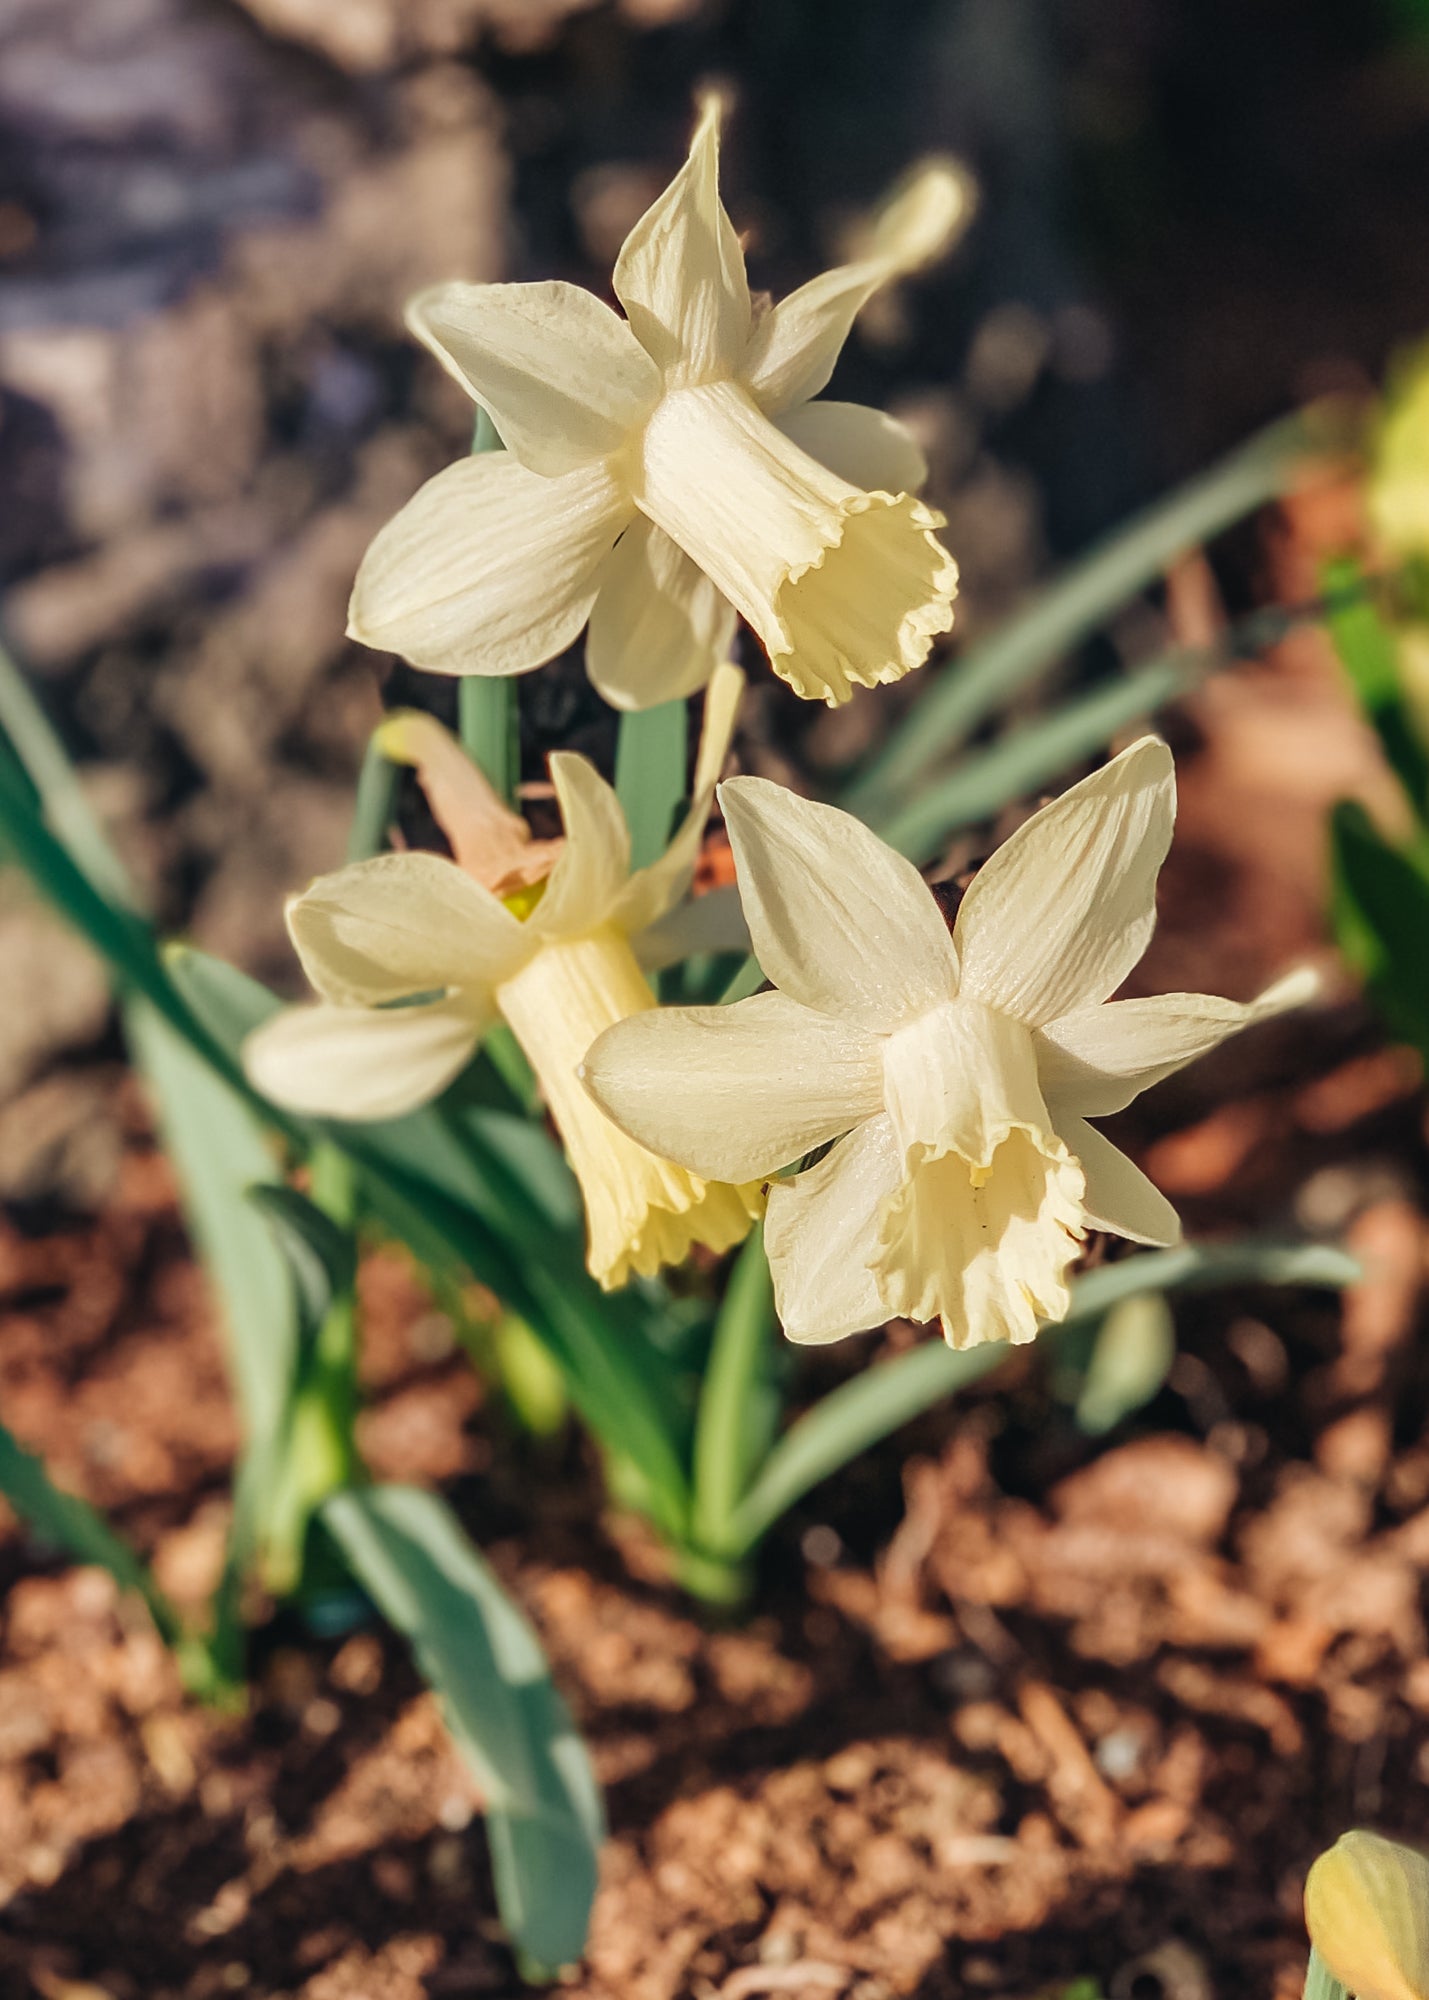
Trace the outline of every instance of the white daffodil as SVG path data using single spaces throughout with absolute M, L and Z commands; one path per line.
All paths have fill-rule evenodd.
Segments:
M 740 949 L 744 928 L 732 895 L 721 892 L 685 901 L 743 685 L 738 668 L 725 664 L 711 681 L 691 807 L 663 856 L 647 868 L 631 871 L 629 829 L 614 793 L 583 756 L 557 752 L 549 767 L 565 830 L 564 840 L 536 843 L 446 731 L 427 716 L 399 713 L 381 726 L 380 745 L 393 760 L 415 764 L 456 859 L 420 852 L 388 853 L 320 878 L 287 905 L 288 930 L 320 1002 L 283 1011 L 247 1040 L 243 1063 L 252 1083 L 272 1098 L 305 1113 L 351 1119 L 396 1117 L 436 1097 L 467 1066 L 485 1029 L 504 1016 L 531 1063 L 583 1191 L 592 1273 L 608 1288 L 682 1259 L 695 1241 L 721 1251 L 742 1238 L 761 1205 L 759 1190 L 710 1184 L 642 1148 L 609 1122 L 578 1083 L 578 1066 L 598 1032 L 656 1004 L 645 974 L 696 951 Z
M 824 274 L 762 312 L 750 298 L 741 246 L 718 195 L 719 106 L 706 103 L 684 168 L 625 239 L 612 280 L 626 318 L 571 283 L 442 284 L 411 301 L 407 324 L 491 418 L 506 449 L 460 460 L 428 482 L 372 543 L 355 581 L 349 633 L 433 672 L 509 675 L 536 667 L 562 651 L 589 621 L 586 664 L 594 685 L 616 708 L 639 709 L 694 692 L 727 654 L 736 611 L 755 629 L 775 668 L 801 695 L 839 704 L 858 686 L 893 681 L 920 665 L 951 620 L 957 568 L 934 534 L 944 519 L 911 496 L 927 472 L 920 451 L 899 425 L 872 408 L 813 400 L 826 385 L 857 312 L 880 286 L 936 257 L 971 210 L 967 180 L 947 163 L 926 164 L 884 214 L 865 257 Z
M 752 777 L 719 788 L 758 963 L 778 989 L 725 1008 L 670 1009 L 613 1027 L 592 1048 L 582 1072 L 598 1103 L 634 1138 L 702 1175 L 741 1182 L 768 1175 L 835 1140 L 832 1151 L 771 1189 L 765 1233 L 781 1320 L 793 1340 L 824 1343 L 899 1316 L 940 1322 L 951 1345 L 1025 1340 L 1068 1311 L 1068 1271 L 1090 1226 L 1156 1245 L 1178 1239 L 1177 1216 L 1144 1175 L 1085 1120 L 1120 1110 L 1140 1092 L 1252 1021 L 1306 997 L 1314 981 L 1295 974 L 1250 1006 L 1188 994 L 1107 1003 L 1152 936 L 1156 877 L 1172 836 L 1175 776 L 1166 746 L 1147 737 L 1033 817 L 985 864 L 964 899 L 952 933 L 918 871 L 855 819 Z

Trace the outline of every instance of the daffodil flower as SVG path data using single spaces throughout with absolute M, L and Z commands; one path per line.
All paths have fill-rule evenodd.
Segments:
M 724 664 L 711 682 L 691 808 L 663 856 L 647 868 L 631 871 L 629 831 L 615 794 L 583 756 L 557 752 L 549 765 L 565 831 L 561 841 L 535 843 L 521 817 L 507 811 L 458 745 L 429 716 L 398 714 L 383 724 L 378 740 L 390 758 L 415 765 L 456 858 L 417 852 L 388 853 L 320 878 L 286 905 L 289 932 L 319 1002 L 286 1010 L 250 1037 L 243 1052 L 247 1075 L 265 1094 L 304 1113 L 350 1119 L 381 1119 L 403 1114 L 437 1097 L 469 1062 L 485 1029 L 504 1017 L 530 1060 L 583 1191 L 590 1269 L 607 1288 L 681 1260 L 695 1241 L 723 1251 L 744 1236 L 761 1205 L 759 1189 L 714 1185 L 648 1153 L 607 1121 L 578 1082 L 578 1064 L 601 1029 L 656 1004 L 645 973 L 697 951 L 741 948 L 742 922 L 722 892 L 686 901 L 742 686 L 740 670 Z
M 1309 1870 L 1304 1893 L 1306 1923 L 1312 1943 L 1335 1978 L 1359 2000 L 1429 2000 L 1429 1859 L 1415 1850 L 1364 1830 L 1345 1833 Z
M 885 213 L 865 257 L 824 274 L 762 312 L 750 298 L 741 246 L 718 195 L 718 104 L 706 103 L 685 166 L 630 233 L 615 264 L 614 289 L 626 318 L 571 283 L 442 284 L 410 302 L 407 324 L 492 419 L 506 450 L 463 459 L 435 476 L 378 535 L 359 570 L 350 608 L 350 635 L 434 672 L 514 675 L 552 659 L 589 623 L 586 666 L 597 689 L 618 709 L 640 709 L 694 692 L 726 655 L 737 611 L 755 629 L 775 668 L 801 695 L 838 704 L 857 686 L 894 681 L 922 663 L 951 620 L 957 568 L 934 534 L 944 519 L 912 496 L 927 471 L 917 446 L 893 420 L 864 406 L 813 400 L 826 385 L 858 310 L 880 286 L 934 258 L 970 211 L 967 181 L 948 164 L 929 163 Z
M 1069 1308 L 1068 1270 L 1091 1226 L 1155 1245 L 1176 1241 L 1180 1224 L 1166 1199 L 1092 1124 L 1248 1023 L 1304 997 L 1313 981 L 1295 974 L 1248 1007 L 1193 993 L 1107 1003 L 1152 936 L 1156 877 L 1173 833 L 1175 776 L 1166 746 L 1147 737 L 1027 821 L 976 875 L 951 932 L 919 872 L 852 817 L 755 778 L 732 779 L 719 789 L 758 963 L 778 989 L 725 1008 L 670 1009 L 618 1025 L 595 1042 L 582 1072 L 598 1104 L 640 1142 L 703 1175 L 742 1183 L 837 1144 L 770 1192 L 765 1234 L 780 1315 L 793 1340 L 826 1343 L 896 1316 L 940 1322 L 951 1345 L 1026 1341 Z

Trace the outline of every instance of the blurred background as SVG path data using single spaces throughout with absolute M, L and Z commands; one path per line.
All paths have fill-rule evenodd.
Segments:
M 278 893 L 337 857 L 357 751 L 375 712 L 374 658 L 342 639 L 344 599 L 365 542 L 423 478 L 465 447 L 469 407 L 400 327 L 405 296 L 433 279 L 562 276 L 604 289 L 620 237 L 682 156 L 696 87 L 714 79 L 734 89 L 725 186 L 758 282 L 782 291 L 838 255 L 852 223 L 915 155 L 948 148 L 972 163 L 984 192 L 977 226 L 949 265 L 866 313 L 832 388 L 893 407 L 924 439 L 965 581 L 960 634 L 975 637 L 1047 566 L 1268 418 L 1316 391 L 1373 382 L 1396 343 L 1429 322 L 1429 22 L 1409 0 L 767 0 L 3 0 L 0 10 L 0 562 L 10 642 L 99 784 L 102 802 L 168 919 L 261 973 L 283 970 Z M 39 1005 L 12 971 L 0 1007 L 0 1099 L 10 1096 L 79 1009 L 78 989 Z M 844 762 L 897 696 L 826 717 L 775 715 L 766 732 L 814 766 Z M 578 674 L 526 680 L 528 755 L 591 727 Z M 24 967 L 18 933 L 0 963 Z

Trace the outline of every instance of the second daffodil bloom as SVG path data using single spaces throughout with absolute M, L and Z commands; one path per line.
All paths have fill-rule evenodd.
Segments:
M 1429 2000 L 1429 1859 L 1419 1852 L 1365 1830 L 1347 1832 L 1310 1867 L 1304 1894 L 1306 1922 L 1311 1941 L 1335 1978 L 1358 2000 Z
M 1295 974 L 1250 1006 L 1196 994 L 1107 1002 L 1146 949 L 1155 922 L 1154 886 L 1173 831 L 1175 775 L 1165 744 L 1147 737 L 1027 821 L 978 872 L 951 931 L 919 872 L 854 818 L 755 778 L 732 779 L 719 789 L 758 963 L 778 989 L 725 1008 L 669 1009 L 609 1029 L 587 1056 L 584 1075 L 597 1101 L 635 1138 L 702 1175 L 739 1182 L 770 1174 L 835 1141 L 821 1159 L 771 1188 L 765 1234 L 781 1321 L 795 1341 L 827 1342 L 898 1316 L 940 1323 L 951 1345 L 1026 1341 L 1069 1309 L 1068 1271 L 1090 1226 L 1154 1245 L 1178 1239 L 1177 1216 L 1140 1170 L 1090 1125 L 1250 1022 L 1306 997 L 1314 979 Z
M 606 1288 L 681 1260 L 696 1241 L 722 1251 L 741 1239 L 762 1205 L 758 1188 L 717 1185 L 654 1156 L 607 1121 L 580 1085 L 577 1068 L 595 1036 L 615 1021 L 656 1006 L 645 972 L 697 951 L 739 948 L 742 925 L 720 893 L 685 901 L 743 683 L 738 669 L 725 664 L 711 683 L 691 809 L 662 858 L 632 873 L 628 827 L 614 793 L 583 756 L 557 752 L 549 767 L 565 830 L 563 841 L 534 843 L 523 820 L 503 806 L 459 745 L 425 715 L 398 713 L 381 726 L 378 743 L 394 760 L 415 764 L 456 858 L 416 852 L 388 853 L 320 878 L 286 906 L 290 935 L 320 1002 L 285 1010 L 247 1040 L 243 1063 L 253 1084 L 277 1101 L 312 1115 L 375 1120 L 407 1113 L 439 1095 L 469 1062 L 485 1029 L 503 1016 L 531 1062 L 582 1189 L 587 1215 L 589 1268 Z
M 461 460 L 430 480 L 372 543 L 355 582 L 350 635 L 434 672 L 513 675 L 558 655 L 589 621 L 587 668 L 596 687 L 618 709 L 640 709 L 695 691 L 726 655 L 737 611 L 754 628 L 775 668 L 803 696 L 841 703 L 855 687 L 893 681 L 920 665 L 951 620 L 957 568 L 935 536 L 944 519 L 913 496 L 927 469 L 914 442 L 892 419 L 863 406 L 813 400 L 826 385 L 857 312 L 878 287 L 937 256 L 971 210 L 967 180 L 948 164 L 929 163 L 884 214 L 865 257 L 826 273 L 762 312 L 751 299 L 741 246 L 719 197 L 717 103 L 706 104 L 685 166 L 624 241 L 612 281 L 626 318 L 571 283 L 443 284 L 416 297 L 407 323 L 493 421 L 506 449 Z

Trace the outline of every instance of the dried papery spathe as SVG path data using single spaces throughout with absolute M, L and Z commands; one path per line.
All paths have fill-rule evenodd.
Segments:
M 386 1118 L 412 1111 L 441 1093 L 470 1061 L 485 1029 L 504 1017 L 532 1064 L 579 1181 L 587 1208 L 589 1268 L 608 1287 L 682 1259 L 696 1241 L 722 1251 L 741 1239 L 762 1206 L 759 1188 L 720 1186 L 653 1155 L 609 1122 L 579 1086 L 577 1067 L 595 1035 L 632 1013 L 656 1007 L 645 972 L 697 951 L 741 948 L 747 937 L 736 901 L 725 892 L 687 900 L 703 831 L 732 732 L 743 676 L 726 663 L 711 680 L 691 808 L 664 854 L 646 869 L 631 871 L 629 831 L 614 793 L 585 758 L 567 752 L 551 757 L 551 775 L 565 830 L 562 840 L 535 843 L 462 751 L 430 718 L 402 715 L 383 725 L 385 749 L 417 765 L 457 859 L 425 853 L 390 853 L 320 878 L 286 907 L 290 934 L 319 1002 L 283 1011 L 247 1040 L 243 1062 L 252 1082 L 275 1100 L 309 1114 L 352 1119 Z

